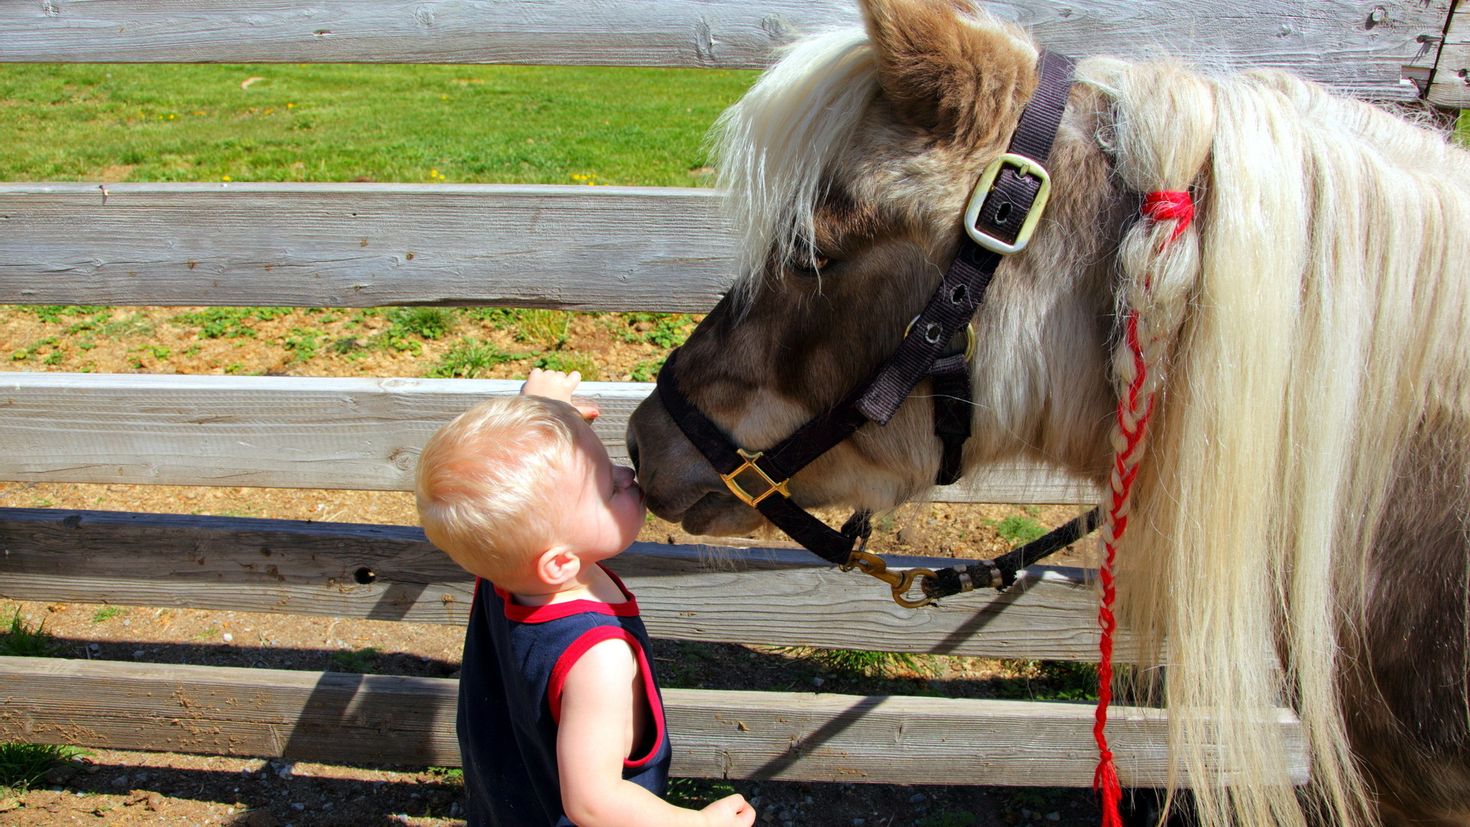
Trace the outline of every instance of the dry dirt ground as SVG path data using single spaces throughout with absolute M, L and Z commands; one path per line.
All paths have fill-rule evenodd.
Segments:
M 214 825 L 461 825 L 458 772 L 445 768 L 365 767 L 91 749 L 52 771 L 26 791 L 0 790 L 0 825 L 141 824 Z M 259 614 L 73 604 L 0 602 L 0 619 L 7 628 L 14 613 L 54 637 L 58 657 L 452 676 L 459 668 L 461 629 L 445 626 Z M 323 344 L 354 335 L 365 341 L 388 324 L 377 316 L 362 319 L 359 333 L 332 329 L 352 319 L 347 310 L 328 320 L 299 311 L 259 323 L 250 337 L 208 339 L 171 321 L 181 310 L 114 310 L 83 349 L 71 318 L 50 322 L 10 311 L 0 317 L 0 347 L 14 355 L 8 369 L 183 373 L 249 372 L 324 375 L 419 375 L 450 347 L 447 341 L 420 341 L 417 352 L 323 347 L 318 358 L 300 359 L 288 344 L 294 330 L 321 328 Z M 1028 824 L 1096 824 L 1097 812 L 1090 792 L 970 786 L 984 779 L 938 778 L 926 787 L 676 780 L 670 797 L 695 806 L 735 789 L 756 803 L 762 824 L 952 827 Z M 785 649 L 656 641 L 656 655 L 668 686 L 794 689 L 857 693 L 930 691 L 953 696 L 1019 696 L 1075 692 L 1077 681 L 1022 664 L 953 657 L 924 657 L 888 663 L 876 671 Z M 411 497 L 404 493 L 0 483 L 0 506 L 97 509 L 404 524 L 415 522 Z M 1071 517 L 1076 509 L 929 505 L 909 507 L 878 526 L 874 547 L 896 553 L 977 556 L 996 553 L 1007 545 L 996 528 L 1001 519 L 1019 514 L 1049 527 Z M 644 321 L 575 316 L 561 350 L 595 358 L 603 380 L 620 380 L 664 351 L 655 343 L 628 340 Z M 642 539 L 656 542 L 689 541 L 675 526 L 651 520 Z M 480 376 L 522 376 L 532 362 L 524 358 L 493 366 Z M 507 351 L 527 349 L 513 334 L 489 326 L 475 334 L 499 341 Z M 108 336 L 100 328 L 108 324 L 123 326 Z

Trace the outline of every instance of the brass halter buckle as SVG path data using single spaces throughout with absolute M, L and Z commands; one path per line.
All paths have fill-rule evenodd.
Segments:
M 762 452 L 752 452 L 737 448 L 737 452 L 745 461 L 733 471 L 727 474 L 720 475 L 730 492 L 748 506 L 754 507 L 773 494 L 778 493 L 784 497 L 790 498 L 788 486 L 790 480 L 775 481 L 756 462 L 764 456 Z M 735 479 L 746 472 L 753 472 L 766 487 L 763 491 L 753 494 L 748 491 Z
M 1051 180 L 1048 171 L 1037 161 L 1015 153 L 1007 152 L 992 161 L 983 172 L 981 178 L 973 190 L 964 215 L 965 230 L 974 242 L 983 248 L 1003 256 L 1010 255 L 1025 249 L 1038 225 L 1050 194 Z M 1039 189 L 1021 226 L 1014 241 L 1009 243 L 982 230 L 977 227 L 979 215 L 1000 173 L 1007 167 L 1014 169 L 1018 175 L 1038 179 Z
M 907 593 L 919 579 L 925 577 L 932 578 L 936 577 L 935 571 L 925 568 L 913 568 L 900 571 L 888 571 L 885 561 L 879 556 L 860 550 L 854 550 L 850 556 L 847 564 L 841 567 L 845 571 L 855 568 L 888 584 L 892 592 L 892 599 L 898 604 L 907 608 L 919 608 L 934 602 L 928 595 L 922 595 L 917 598 L 908 598 Z

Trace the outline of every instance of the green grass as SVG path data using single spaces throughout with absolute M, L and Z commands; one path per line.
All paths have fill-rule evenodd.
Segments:
M 881 652 L 860 650 L 796 647 L 788 651 L 815 662 L 827 671 L 850 677 L 865 677 L 880 678 L 889 677 L 896 671 L 905 670 L 928 675 L 933 669 L 918 656 L 908 653 Z
M 527 354 L 512 354 L 501 349 L 492 343 L 471 337 L 460 339 L 450 350 L 426 375 L 435 378 L 475 378 L 486 372 L 490 367 L 522 358 Z
M 368 65 L 12 65 L 0 69 L 0 181 L 321 181 L 474 182 L 688 186 L 703 182 L 703 135 L 719 112 L 739 97 L 755 76 L 749 71 L 572 67 Z
M 341 672 L 362 674 L 371 672 L 381 651 L 375 647 L 365 647 L 361 649 L 349 651 L 336 651 L 331 653 L 329 659 L 333 669 Z
M 1029 542 L 1047 534 L 1047 529 L 1035 520 L 1029 517 L 1020 515 L 1012 515 L 1002 519 L 994 525 L 998 534 L 1008 542 L 1014 545 Z
M 85 754 L 82 750 L 69 746 L 14 743 L 0 743 L 0 789 L 19 791 L 24 791 L 41 779 L 44 774 L 54 767 Z
M 94 624 L 101 623 L 118 616 L 124 614 L 125 610 L 120 607 L 112 606 L 105 606 L 100 608 L 93 614 L 92 621 Z
M 45 657 L 56 654 L 57 646 L 52 636 L 44 630 L 44 622 L 34 627 L 25 621 L 17 607 L 14 612 L 7 629 L 0 632 L 0 656 Z

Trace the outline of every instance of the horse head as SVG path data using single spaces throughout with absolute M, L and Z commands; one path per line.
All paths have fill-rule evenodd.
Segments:
M 837 32 L 800 42 L 717 125 L 718 182 L 727 190 L 740 243 L 741 273 L 729 292 L 682 346 L 674 378 L 699 408 L 739 446 L 763 450 L 835 403 L 888 359 L 935 288 L 964 236 L 960 222 L 976 178 L 1005 147 L 1037 81 L 1037 49 L 1019 32 L 949 4 L 917 5 L 869 3 L 866 32 Z M 1120 227 L 1105 159 L 1093 140 L 1096 93 L 1080 87 L 1056 143 L 1046 227 L 1026 253 L 1003 264 L 974 324 L 974 434 L 963 452 L 966 467 L 1023 453 L 1100 479 L 1107 469 L 1107 350 L 1112 310 L 1106 249 Z M 878 512 L 911 498 L 933 485 L 941 449 L 932 431 L 929 396 L 922 385 L 886 426 L 866 426 L 791 479 L 792 499 L 805 507 L 839 504 Z M 745 533 L 761 524 L 762 516 L 736 498 L 678 430 L 656 398 L 638 408 L 628 434 L 652 511 L 697 533 Z

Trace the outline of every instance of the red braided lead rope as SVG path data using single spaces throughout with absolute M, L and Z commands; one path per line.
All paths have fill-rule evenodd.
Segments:
M 1123 827 L 1120 815 L 1121 787 L 1105 731 L 1113 677 L 1112 658 L 1117 624 L 1113 609 L 1116 593 L 1114 570 L 1117 553 L 1116 545 L 1126 530 L 1128 520 L 1127 507 L 1138 468 L 1135 451 L 1142 442 L 1154 405 L 1154 394 L 1142 394 L 1148 369 L 1138 331 L 1139 315 L 1135 308 L 1125 318 L 1126 343 L 1133 358 L 1135 374 L 1118 406 L 1116 420 L 1125 445 L 1115 455 L 1112 479 L 1113 485 L 1107 518 L 1110 529 L 1105 535 L 1104 558 L 1099 572 L 1102 591 L 1098 618 L 1100 629 L 1099 691 L 1093 733 L 1099 749 L 1099 761 L 1094 778 L 1094 789 L 1101 793 L 1102 827 Z M 1190 193 L 1183 191 L 1158 191 L 1146 195 L 1141 211 L 1144 216 L 1155 221 L 1174 220 L 1176 224 L 1164 247 L 1176 241 L 1193 220 L 1194 208 Z M 1129 414 L 1142 410 L 1131 431 L 1128 424 Z M 1151 286 L 1151 277 L 1145 275 L 1145 290 Z

